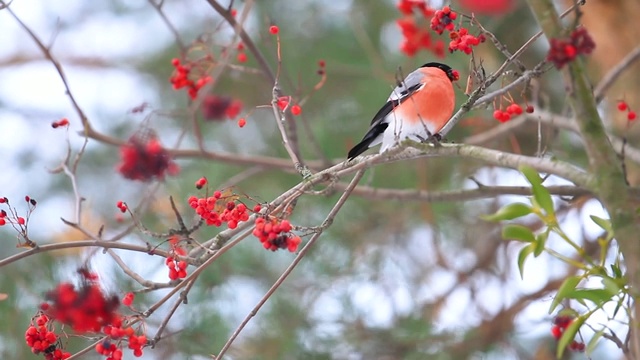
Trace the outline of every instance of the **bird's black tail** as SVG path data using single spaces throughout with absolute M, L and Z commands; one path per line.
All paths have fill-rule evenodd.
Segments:
M 348 161 L 349 161 L 366 151 L 373 140 L 373 138 L 369 139 L 365 139 L 351 149 L 348 153 Z
M 361 142 L 354 146 L 348 153 L 348 161 L 349 161 L 361 154 L 368 149 L 373 142 L 385 131 L 389 124 L 387 123 L 379 123 L 370 129 L 361 141 Z

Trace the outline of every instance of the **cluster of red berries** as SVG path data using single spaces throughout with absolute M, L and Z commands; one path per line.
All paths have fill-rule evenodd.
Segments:
M 414 8 L 419 9 L 425 19 L 430 18 L 435 14 L 435 10 L 430 8 L 422 1 L 403 0 L 397 5 L 404 16 L 395 22 L 400 29 L 404 40 L 400 43 L 400 50 L 408 56 L 413 57 L 419 51 L 423 49 L 431 51 L 438 57 L 444 57 L 444 42 L 441 40 L 436 40 L 432 39 L 431 32 L 424 26 L 419 25 L 412 14 Z
M 397 5 L 398 10 L 405 15 L 412 15 L 415 8 L 416 9 L 421 12 L 424 17 L 428 18 L 434 15 L 435 11 L 427 5 L 427 3 L 423 0 L 400 0 Z
M 513 116 L 517 116 L 523 114 L 523 110 L 520 105 L 515 103 L 511 103 L 511 104 L 507 106 L 505 110 L 497 109 L 494 111 L 493 116 L 495 119 L 503 123 L 509 121 Z M 531 105 L 527 105 L 524 111 L 528 113 L 533 113 L 535 108 Z
M 71 354 L 60 349 L 60 344 L 58 336 L 47 326 L 51 324 L 50 320 L 44 313 L 39 313 L 32 320 L 30 325 L 25 332 L 25 339 L 26 343 L 31 349 L 33 353 L 37 355 L 43 353 L 46 360 L 60 360 L 69 358 Z
M 179 168 L 176 163 L 172 161 L 167 151 L 154 136 L 150 135 L 136 134 L 131 137 L 126 144 L 120 148 L 120 152 L 122 163 L 118 166 L 118 170 L 126 179 L 146 181 L 156 178 L 163 179 L 165 174 L 174 175 L 179 172 Z
M 177 261 L 172 257 L 167 257 L 165 263 L 169 270 L 169 279 L 173 280 L 186 278 L 187 274 L 186 270 L 189 264 L 185 261 Z
M 203 76 L 198 78 L 195 81 L 190 78 L 191 72 L 193 68 L 192 64 L 182 64 L 179 58 L 173 58 L 172 63 L 176 70 L 169 80 L 172 84 L 175 90 L 186 88 L 189 96 L 192 100 L 196 98 L 200 89 L 213 79 L 209 76 Z
M 47 301 L 41 305 L 41 309 L 51 318 L 62 323 L 70 325 L 74 330 L 81 333 L 88 332 L 99 332 L 103 326 L 110 325 L 117 322 L 121 322 L 120 316 L 117 312 L 120 303 L 117 296 L 104 294 L 97 281 L 97 276 L 85 269 L 80 269 L 79 272 L 82 278 L 82 286 L 77 289 L 72 283 L 61 283 L 53 290 L 47 293 L 46 297 Z
M 276 217 L 269 220 L 263 217 L 258 217 L 255 221 L 255 228 L 253 232 L 254 236 L 256 236 L 267 250 L 275 251 L 279 249 L 287 249 L 291 252 L 297 251 L 298 247 L 301 242 L 301 238 L 291 233 L 292 227 L 288 220 L 279 221 Z
M 627 120 L 630 121 L 634 121 L 637 117 L 637 115 L 635 111 L 631 110 L 627 103 L 623 100 L 619 100 L 617 106 L 618 110 L 622 112 L 627 111 Z
M 187 256 L 187 251 L 180 244 L 180 237 L 176 235 L 169 237 L 169 242 L 171 250 L 169 251 L 175 256 L 170 256 L 166 258 L 165 263 L 169 271 L 168 275 L 171 280 L 181 279 L 187 277 L 187 271 L 188 263 L 185 261 L 178 260 L 174 257 L 181 256 Z
M 9 199 L 5 197 L 0 197 L 0 204 L 7 204 L 11 213 L 12 217 L 10 218 L 8 213 L 4 210 L 0 210 L 0 227 L 8 223 L 16 225 L 17 224 L 24 232 L 24 225 L 26 225 L 27 220 L 31 213 L 35 208 L 37 204 L 36 200 L 29 197 L 30 196 L 25 196 L 25 200 L 29 206 L 27 214 L 27 218 L 17 215 L 17 211 L 13 208 L 9 206 Z
M 573 320 L 572 316 L 563 315 L 559 315 L 554 320 L 554 325 L 551 329 L 552 336 L 557 340 L 561 338 L 565 330 L 566 330 Z M 575 340 L 573 340 L 569 347 L 570 350 L 578 352 L 583 352 L 585 349 L 585 345 L 583 342 L 579 342 Z
M 292 115 L 297 116 L 301 114 L 302 110 L 301 106 L 297 104 L 290 106 L 291 100 L 291 96 L 281 96 L 283 97 L 279 97 L 277 101 L 277 105 L 280 109 L 283 112 L 290 107 L 290 112 L 291 110 Z
M 205 222 L 209 226 L 214 226 L 218 227 L 225 223 L 229 229 L 235 229 L 240 221 L 248 221 L 249 217 L 248 209 L 246 205 L 240 202 L 236 203 L 233 197 L 223 197 L 221 192 L 216 190 L 212 196 L 200 198 L 192 196 L 188 199 L 188 203 Z
M 136 335 L 134 330 L 131 326 L 122 329 L 121 325 L 109 325 L 104 327 L 103 332 L 108 338 L 98 343 L 95 348 L 96 352 L 107 357 L 105 360 L 121 360 L 123 357 L 123 352 L 120 346 L 121 340 L 126 338 L 128 344 L 128 348 L 132 350 L 135 357 L 140 357 L 144 354 L 142 349 L 147 343 L 147 338 L 144 334 L 140 335 Z
M 211 95 L 206 95 L 202 102 L 201 108 L 204 120 L 215 121 L 223 120 L 224 118 L 233 119 L 241 112 L 243 104 L 240 100 L 225 96 Z
M 446 30 L 450 32 L 454 31 L 455 28 L 454 21 L 457 17 L 457 13 L 451 10 L 449 6 L 445 6 L 441 9 L 436 11 L 431 19 L 430 25 L 431 29 L 440 35 Z
M 69 125 L 69 121 L 67 118 L 63 118 L 60 120 L 52 122 L 51 126 L 55 129 L 56 128 L 60 127 L 67 126 Z
M 196 188 L 199 190 L 203 188 L 208 182 L 206 178 L 207 177 L 203 177 L 199 179 L 195 182 L 195 183 Z
M 237 45 L 237 50 L 238 52 L 237 57 L 237 61 L 241 63 L 242 63 L 246 62 L 248 58 L 247 55 L 244 50 L 245 50 L 245 47 L 243 43 L 242 42 Z
M 116 205 L 119 209 L 121 213 L 125 213 L 126 212 L 128 208 L 126 204 L 122 201 L 118 201 L 116 204 Z
M 436 33 L 441 34 L 445 31 L 449 32 L 450 41 L 448 49 L 452 53 L 457 50 L 464 52 L 466 54 L 471 54 L 473 45 L 474 47 L 486 41 L 486 37 L 482 34 L 475 36 L 469 33 L 468 29 L 461 26 L 459 29 L 455 30 L 454 20 L 458 17 L 457 13 L 451 10 L 449 6 L 444 6 L 442 9 L 437 11 L 431 20 L 431 29 L 435 31 Z
M 449 51 L 453 52 L 456 50 L 462 51 L 466 54 L 471 54 L 472 50 L 472 46 L 476 46 L 486 41 L 485 35 L 483 34 L 476 36 L 469 34 L 467 29 L 462 27 L 457 31 L 451 31 L 450 36 L 451 40 L 449 46 Z
M 547 57 L 547 61 L 552 61 L 558 70 L 581 54 L 590 54 L 595 47 L 595 43 L 584 27 L 579 28 L 574 30 L 568 39 L 550 39 L 550 48 Z
M 122 304 L 126 306 L 131 306 L 133 302 L 135 297 L 134 293 L 130 292 L 129 292 L 123 297 Z

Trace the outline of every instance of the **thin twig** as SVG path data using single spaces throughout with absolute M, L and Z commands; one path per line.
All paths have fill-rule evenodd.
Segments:
M 597 103 L 600 103 L 605 96 L 607 91 L 624 72 L 626 70 L 635 62 L 640 58 L 640 44 L 630 52 L 617 64 L 607 72 L 607 73 L 601 80 L 596 87 L 594 91 L 594 97 Z
M 110 241 L 82 240 L 80 241 L 74 241 L 43 245 L 36 247 L 0 260 L 0 267 L 7 265 L 19 260 L 35 254 L 65 249 L 88 247 L 95 247 L 109 249 L 120 249 L 139 252 L 166 257 L 171 255 L 166 251 L 157 249 L 153 250 L 146 246 L 142 246 L 125 243 Z
M 306 254 L 322 233 L 324 229 L 330 226 L 333 220 L 344 204 L 350 195 L 352 191 L 361 179 L 365 171 L 360 169 L 356 174 L 345 191 L 326 217 L 320 229 L 315 233 L 301 250 L 293 261 L 282 274 L 253 309 L 243 320 L 236 330 L 232 334 L 218 354 L 214 359 L 221 359 L 233 342 L 251 319 L 255 316 L 260 309 L 285 280 Z

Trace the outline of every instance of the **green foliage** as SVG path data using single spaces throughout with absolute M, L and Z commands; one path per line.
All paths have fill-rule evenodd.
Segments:
M 558 225 L 551 195 L 542 183 L 542 180 L 535 170 L 524 165 L 520 169 L 530 184 L 533 195 L 530 200 L 531 206 L 520 203 L 514 203 L 506 205 L 493 214 L 483 216 L 486 221 L 498 221 L 517 220 L 531 214 L 535 215 L 547 228 L 535 234 L 529 227 L 519 224 L 508 223 L 503 226 L 502 235 L 505 240 L 513 240 L 526 243 L 519 253 L 517 262 L 521 277 L 525 262 L 531 253 L 536 258 L 544 252 L 581 270 L 580 274 L 566 278 L 558 289 L 549 308 L 549 314 L 555 312 L 560 304 L 574 301 L 581 304 L 589 310 L 574 319 L 569 326 L 563 333 L 557 348 L 557 358 L 561 357 L 568 345 L 572 342 L 580 328 L 594 312 L 601 309 L 608 303 L 613 303 L 617 304 L 613 317 L 623 305 L 623 299 L 632 296 L 628 293 L 627 282 L 617 261 L 606 266 L 611 241 L 614 237 L 611 221 L 592 215 L 591 220 L 605 231 L 604 236 L 598 239 L 601 253 L 599 262 L 594 261 L 585 253 L 583 249 L 569 238 Z M 577 261 L 546 247 L 547 240 L 552 233 L 558 236 L 573 248 L 578 256 L 582 257 L 584 261 Z M 585 287 L 578 286 L 582 283 L 599 277 L 603 288 Z M 587 346 L 587 351 L 593 351 L 597 339 L 601 337 L 606 329 L 601 328 Z

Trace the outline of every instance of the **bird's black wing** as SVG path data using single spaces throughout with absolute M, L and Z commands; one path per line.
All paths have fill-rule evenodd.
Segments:
M 415 92 L 421 88 L 423 84 L 417 83 L 405 88 L 402 84 L 394 90 L 391 97 L 379 111 L 373 117 L 370 128 L 361 141 L 348 152 L 348 161 L 359 155 L 368 149 L 372 142 L 386 130 L 390 123 L 383 121 L 386 117 L 393 109 L 406 100 Z M 398 98 L 393 99 L 394 95 Z

